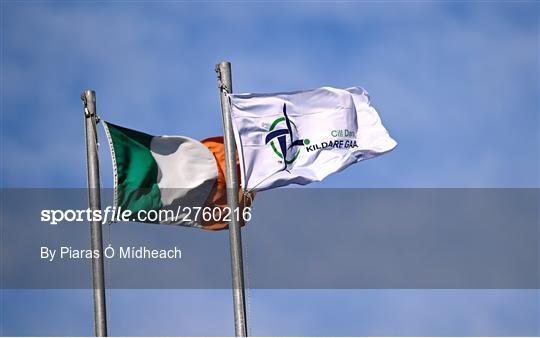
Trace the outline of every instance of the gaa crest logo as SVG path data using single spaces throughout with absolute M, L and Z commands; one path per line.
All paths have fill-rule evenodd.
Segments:
M 271 124 L 265 139 L 265 144 L 270 144 L 276 156 L 281 159 L 284 165 L 282 170 L 286 170 L 288 165 L 293 163 L 298 157 L 301 151 L 299 146 L 308 145 L 310 143 L 309 139 L 298 139 L 298 129 L 294 122 L 289 119 L 286 109 L 286 105 L 284 102 L 283 109 L 283 117 L 276 118 Z

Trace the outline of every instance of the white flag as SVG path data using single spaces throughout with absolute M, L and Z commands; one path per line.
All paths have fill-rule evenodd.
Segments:
M 332 173 L 342 170 L 354 163 L 380 155 L 393 149 L 397 144 L 389 135 L 384 127 L 376 110 L 371 106 L 367 92 L 361 88 L 356 87 L 345 90 L 327 87 L 299 92 L 268 94 L 229 94 L 234 132 L 241 165 L 242 187 L 249 191 L 259 191 L 295 183 L 302 185 L 321 180 Z

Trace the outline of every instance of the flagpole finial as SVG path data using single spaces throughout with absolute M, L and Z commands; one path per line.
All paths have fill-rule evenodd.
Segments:
M 230 84 L 232 83 L 231 72 L 231 63 L 228 61 L 223 61 L 215 65 L 215 70 L 217 74 L 218 80 L 218 85 L 220 89 L 221 90 L 228 94 L 232 93 L 232 89 Z

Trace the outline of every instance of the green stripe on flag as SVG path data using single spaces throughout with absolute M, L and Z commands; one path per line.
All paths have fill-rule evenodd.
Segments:
M 136 212 L 140 210 L 156 210 L 162 207 L 160 190 L 157 183 L 158 171 L 158 166 L 150 150 L 150 147 L 153 136 L 140 132 L 121 127 L 104 121 L 105 127 L 110 144 L 112 152 L 116 175 L 115 180 L 115 197 L 117 206 Z

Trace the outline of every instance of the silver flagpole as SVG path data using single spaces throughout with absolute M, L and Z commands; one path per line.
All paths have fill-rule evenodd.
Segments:
M 85 107 L 84 111 L 85 123 L 86 144 L 89 204 L 90 210 L 101 210 L 100 187 L 99 164 L 97 144 L 97 132 L 96 125 L 98 121 L 96 113 L 96 104 L 95 91 L 91 90 L 86 90 L 80 95 Z M 90 222 L 91 236 L 91 247 L 92 251 L 99 250 L 99 257 L 92 259 L 93 294 L 94 312 L 94 330 L 95 336 L 102 337 L 107 336 L 106 308 L 105 303 L 104 269 L 103 258 L 102 229 L 101 222 L 94 220 Z
M 220 94 L 222 118 L 223 122 L 226 169 L 226 174 L 227 196 L 228 205 L 233 211 L 239 207 L 238 198 L 238 181 L 236 169 L 236 147 L 233 133 L 229 102 L 226 93 L 232 93 L 231 63 L 224 61 L 216 65 L 216 69 Z M 235 217 L 231 217 L 229 224 L 229 230 L 232 276 L 234 308 L 235 328 L 236 337 L 247 337 L 247 329 L 243 265 L 241 236 L 240 221 Z M 237 215 L 243 214 L 238 211 Z

